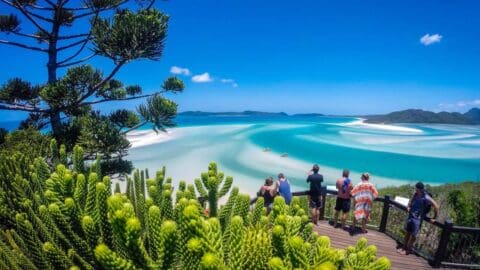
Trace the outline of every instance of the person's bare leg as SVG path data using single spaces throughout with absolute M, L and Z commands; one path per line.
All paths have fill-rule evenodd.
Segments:
M 339 211 L 335 211 L 334 218 L 334 222 L 333 226 L 336 227 L 338 222 L 338 217 Z
M 365 233 L 367 232 L 366 228 L 367 218 L 366 216 L 363 220 L 362 218 L 362 232 Z
M 354 234 L 356 229 L 356 225 L 357 221 L 355 215 L 353 218 L 352 228 L 351 226 L 350 230 L 350 234 L 352 235 Z
M 403 250 L 406 250 L 408 248 L 408 244 L 410 240 L 411 234 L 410 232 L 406 232 L 405 234 L 404 241 Z
M 346 229 L 344 228 L 346 228 L 346 223 L 347 213 L 343 212 L 342 215 L 342 228 Z
M 412 248 L 414 243 L 416 239 L 416 237 L 412 235 L 411 234 L 408 244 L 406 251 L 407 256 L 408 254 L 412 253 Z
M 312 208 L 312 220 L 313 224 L 317 225 L 317 221 L 316 216 L 317 212 L 317 208 Z

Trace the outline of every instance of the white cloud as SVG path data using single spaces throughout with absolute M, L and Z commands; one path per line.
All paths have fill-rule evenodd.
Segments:
M 208 72 L 205 72 L 205 73 L 193 76 L 192 79 L 193 82 L 200 83 L 210 82 L 214 80 L 210 77 L 210 76 Z
M 442 103 L 438 104 L 438 107 L 442 109 L 454 110 L 454 111 L 472 107 L 480 106 L 480 99 L 473 99 L 475 100 L 463 101 L 459 101 L 455 103 Z
M 171 73 L 174 74 L 181 75 L 190 76 L 191 74 L 190 70 L 188 68 L 184 68 L 176 66 L 172 66 L 170 70 Z
M 424 45 L 427 46 L 436 43 L 440 42 L 443 37 L 444 36 L 438 35 L 440 34 L 436 34 L 430 35 L 431 34 L 427 34 L 420 38 L 420 42 Z
M 238 84 L 234 81 L 236 80 L 230 79 L 221 79 L 220 81 L 223 83 L 228 83 L 232 85 L 232 87 L 236 88 L 237 86 L 238 88 Z

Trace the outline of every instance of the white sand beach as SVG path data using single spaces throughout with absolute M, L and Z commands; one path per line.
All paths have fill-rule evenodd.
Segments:
M 174 129 L 168 129 L 167 132 L 159 132 L 157 133 L 150 129 L 148 130 L 142 130 L 132 131 L 127 134 L 127 138 L 131 144 L 131 148 L 135 148 L 148 145 L 164 142 L 173 139 L 176 133 Z
M 413 128 L 400 126 L 396 125 L 378 124 L 365 123 L 366 119 L 360 118 L 358 120 L 351 122 L 342 124 L 340 125 L 347 126 L 357 126 L 363 128 L 379 129 L 382 130 L 399 132 L 414 133 L 423 133 L 423 131 L 422 130 Z

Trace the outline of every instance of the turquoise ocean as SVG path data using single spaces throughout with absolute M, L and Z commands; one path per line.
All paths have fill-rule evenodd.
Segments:
M 336 179 L 340 177 L 343 169 L 347 167 L 351 172 L 351 178 L 354 183 L 359 182 L 360 174 L 368 171 L 372 176 L 371 180 L 377 187 L 394 186 L 422 181 L 429 184 L 455 183 L 463 181 L 480 181 L 480 126 L 411 124 L 393 125 L 377 125 L 365 124 L 359 118 L 338 117 L 271 116 L 178 116 L 177 121 L 178 126 L 169 130 L 168 134 L 156 135 L 148 129 L 128 133 L 132 144 L 128 157 L 138 169 L 148 168 L 151 174 L 165 165 L 167 169 L 167 176 L 171 176 L 175 184 L 182 180 L 190 183 L 207 169 L 209 162 L 216 161 L 221 171 L 228 175 L 233 176 L 235 185 L 243 191 L 253 195 L 267 176 L 275 177 L 280 172 L 284 173 L 293 185 L 293 190 L 303 190 L 307 188 L 306 177 L 313 163 L 319 164 L 327 185 L 334 185 Z

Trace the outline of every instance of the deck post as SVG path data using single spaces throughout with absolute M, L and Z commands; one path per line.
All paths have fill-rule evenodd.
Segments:
M 453 222 L 450 220 L 446 220 L 444 224 L 444 227 L 441 234 L 439 243 L 433 259 L 432 265 L 434 268 L 438 268 L 441 266 L 441 262 L 444 261 L 446 255 L 447 249 L 448 244 L 451 232 L 452 232 Z
M 385 233 L 386 231 L 387 222 L 389 213 L 390 205 L 390 196 L 385 194 L 383 208 L 382 213 L 381 220 L 380 224 L 379 229 L 380 232 Z

